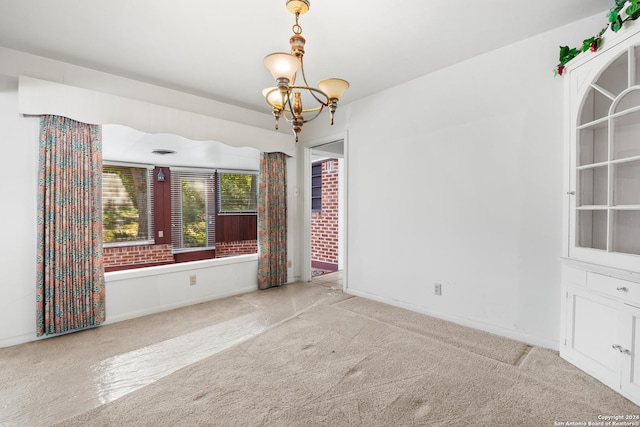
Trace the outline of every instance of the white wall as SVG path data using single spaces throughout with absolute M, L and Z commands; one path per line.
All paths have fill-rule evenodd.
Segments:
M 560 317 L 560 263 L 562 235 L 563 133 L 563 78 L 553 76 L 560 44 L 577 45 L 604 25 L 604 16 L 598 15 L 439 71 L 346 106 L 336 118 L 336 127 L 348 129 L 348 242 L 347 291 L 544 346 L 558 348 Z M 314 121 L 307 139 L 318 139 L 322 132 Z M 442 283 L 442 296 L 434 296 L 435 283 Z
M 0 347 L 17 342 L 19 336 L 31 335 L 35 339 L 35 298 L 36 276 L 35 272 L 36 248 L 36 201 L 39 121 L 34 118 L 24 119 L 18 113 L 17 78 L 9 78 L 0 75 L 0 145 L 2 153 L 0 157 L 0 169 L 4 178 L 0 180 L 0 193 L 4 198 L 3 209 L 0 209 L 0 222 L 2 226 L 2 245 L 0 245 Z
M 52 82 L 60 83 L 79 88 L 86 89 L 167 107 L 258 127 L 269 130 L 273 130 L 273 118 L 270 111 L 263 113 L 249 110 L 178 91 L 164 88 L 107 73 L 9 49 L 0 46 L 0 73 L 9 76 L 27 76 Z

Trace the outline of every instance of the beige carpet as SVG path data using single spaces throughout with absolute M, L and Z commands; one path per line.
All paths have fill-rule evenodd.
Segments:
M 598 422 L 598 415 L 640 414 L 640 408 L 562 360 L 553 352 L 469 329 L 361 298 L 336 298 L 311 308 L 251 339 L 176 372 L 122 398 L 65 421 L 60 426 L 445 426 L 553 426 L 555 422 Z
M 500 361 L 511 364 L 515 364 L 525 355 L 529 348 L 526 344 L 521 343 L 493 334 L 461 326 L 451 322 L 444 321 L 417 313 L 393 307 L 363 298 L 351 298 L 334 306 L 383 322 L 426 337 L 430 337 L 459 348 Z

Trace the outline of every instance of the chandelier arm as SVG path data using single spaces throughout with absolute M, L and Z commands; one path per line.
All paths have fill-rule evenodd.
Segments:
M 313 120 L 318 117 L 323 110 L 324 106 L 321 106 L 320 109 L 315 112 L 315 114 L 308 119 L 305 119 L 303 118 L 304 123 L 307 123 Z
M 324 108 L 326 108 L 322 105 L 319 105 L 319 106 L 309 109 L 304 109 L 303 108 L 302 113 L 310 113 L 315 112 Z M 283 112 L 291 113 L 291 110 L 288 108 L 281 108 L 280 111 L 285 111 Z
M 303 115 L 304 114 L 309 113 L 314 113 L 321 110 L 326 107 L 319 105 L 318 107 L 307 109 L 302 110 Z M 284 108 L 279 111 L 285 111 L 283 112 L 291 113 L 291 110 L 288 108 Z
M 293 119 L 293 106 L 291 102 L 291 100 L 293 92 L 292 88 L 290 86 L 289 90 L 287 98 L 288 98 L 286 102 L 284 103 L 282 108 L 283 112 L 283 115 L 287 121 L 287 122 L 292 123 Z M 287 111 L 292 114 L 292 118 L 291 120 L 287 119 L 286 113 Z M 288 110 L 286 107 L 288 104 Z
M 291 123 L 293 119 L 288 119 L 286 115 L 287 112 L 290 113 L 293 111 L 293 107 L 291 103 L 291 94 L 295 88 L 296 89 L 305 90 L 312 94 L 315 92 L 321 93 L 327 99 L 327 103 L 320 101 L 314 94 L 314 98 L 318 99 L 319 106 L 309 109 L 303 109 L 301 113 L 306 113 L 315 112 L 315 115 L 310 119 L 306 120 L 302 117 L 304 123 L 308 122 L 314 119 L 323 111 L 324 107 L 327 107 L 330 101 L 326 94 L 319 89 L 307 86 L 289 86 L 289 94 L 286 102 L 282 109 L 284 118 L 287 122 Z
M 301 74 L 303 78 L 303 83 L 304 81 L 305 86 L 310 86 L 307 81 L 306 76 L 304 69 L 304 67 L 303 56 L 299 57 L 300 64 L 300 68 Z
M 311 121 L 315 119 L 323 110 L 326 105 L 319 101 L 320 105 L 321 106 L 310 109 L 302 109 L 300 116 L 300 121 L 301 119 L 303 124 Z M 291 96 L 287 96 L 288 100 L 287 101 L 281 110 L 282 114 L 281 116 L 290 124 L 294 122 L 296 116 L 292 113 L 293 111 L 293 106 L 291 102 Z M 305 89 L 312 93 L 319 90 L 313 88 L 301 86 L 291 86 L 289 94 L 291 94 L 293 89 Z M 308 119 L 302 115 L 306 113 L 315 113 L 312 117 Z M 291 118 L 286 115 L 290 112 Z M 286 108 L 287 103 L 289 108 Z
M 318 89 L 316 90 L 318 91 L 324 95 L 327 100 L 327 102 L 325 102 L 318 98 L 314 92 L 314 90 L 310 90 L 308 89 L 312 89 L 308 83 L 306 77 L 306 76 L 304 68 L 303 59 L 302 56 L 300 59 L 301 65 L 300 69 L 306 88 L 316 100 L 318 102 L 324 106 L 328 106 L 329 99 L 328 96 Z
M 307 119 L 303 118 L 303 123 L 307 123 L 313 120 L 318 117 L 323 110 L 324 107 L 318 107 L 318 109 L 310 110 L 304 110 L 308 112 L 315 112 L 315 113 L 311 118 Z M 292 124 L 294 119 L 292 116 L 291 118 L 287 116 L 288 115 L 286 114 L 291 112 L 289 110 L 285 110 L 283 109 L 280 117 L 285 119 L 288 123 Z
M 321 90 L 307 85 L 305 86 L 290 86 L 290 90 L 292 93 L 293 89 L 295 89 L 306 90 L 306 91 L 311 93 L 318 102 L 318 103 L 323 105 L 324 106 L 328 106 L 328 105 L 330 101 L 329 97 Z M 315 94 L 316 93 L 320 93 L 326 100 L 326 102 L 318 98 Z

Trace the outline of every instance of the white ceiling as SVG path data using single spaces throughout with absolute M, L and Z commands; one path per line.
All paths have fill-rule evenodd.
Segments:
M 184 0 L 0 0 L 0 45 L 6 47 L 184 91 L 259 111 L 270 112 L 261 94 L 262 88 L 273 85 L 271 77 L 263 65 L 263 56 L 276 51 L 288 51 L 294 16 L 287 11 L 284 0 Z M 424 0 L 383 1 L 359 0 L 313 0 L 310 11 L 299 19 L 307 42 L 305 60 L 307 76 L 312 84 L 325 77 L 341 77 L 352 83 L 343 100 L 344 104 L 475 56 L 601 12 L 606 23 L 606 12 L 612 5 L 612 0 L 481 0 L 457 2 Z
M 18 50 L 194 94 L 270 114 L 270 110 L 261 94 L 262 89 L 274 84 L 262 61 L 269 52 L 288 51 L 295 17 L 286 10 L 286 0 L 70 0 L 0 0 L 0 46 Z M 310 11 L 299 19 L 306 39 L 305 68 L 310 85 L 329 77 L 344 78 L 352 84 L 341 101 L 342 105 L 478 55 L 598 13 L 603 13 L 603 24 L 613 0 L 478 0 L 467 2 L 420 0 L 387 1 L 355 0 L 312 0 Z M 190 141 L 175 135 L 158 134 L 150 135 L 116 125 L 103 127 L 103 151 L 105 159 L 147 164 L 256 169 L 259 156 L 256 150 L 235 151 L 215 141 Z M 162 156 L 151 153 L 155 149 L 174 150 L 177 154 Z

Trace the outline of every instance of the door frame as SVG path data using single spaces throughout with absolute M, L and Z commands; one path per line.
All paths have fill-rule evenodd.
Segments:
M 345 132 L 315 140 L 306 145 L 303 150 L 303 177 L 302 181 L 303 189 L 302 193 L 303 197 L 303 211 L 302 258 L 302 281 L 311 281 L 311 218 L 312 214 L 311 205 L 311 157 L 313 149 L 328 144 L 342 140 L 343 142 L 342 190 L 342 196 L 339 200 L 339 209 L 342 228 L 342 247 L 339 247 L 339 259 L 341 258 L 343 269 L 343 290 L 347 290 L 348 274 L 348 177 L 348 132 Z

